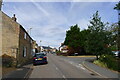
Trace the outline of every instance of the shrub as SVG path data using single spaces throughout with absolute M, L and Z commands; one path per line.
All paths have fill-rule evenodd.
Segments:
M 118 71 L 119 69 L 118 63 L 119 65 L 118 60 L 112 55 L 104 54 L 100 56 L 99 61 L 103 63 L 104 63 L 104 65 L 111 69 L 116 70 Z
M 2 66 L 5 67 L 13 67 L 14 66 L 14 62 L 15 58 L 10 56 L 6 54 L 2 55 Z

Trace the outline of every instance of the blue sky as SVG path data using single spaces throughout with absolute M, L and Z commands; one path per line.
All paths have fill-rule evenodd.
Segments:
M 71 26 L 77 24 L 79 25 L 81 30 L 86 29 L 89 24 L 89 21 L 94 13 L 98 10 L 99 11 L 99 15 L 102 17 L 102 21 L 107 22 L 108 22 L 111 24 L 117 22 L 118 18 L 117 11 L 113 9 L 113 8 L 117 2 L 4 2 L 3 8 L 2 9 L 8 16 L 12 17 L 13 14 L 16 14 L 17 20 L 18 24 L 19 23 L 30 33 L 29 29 L 32 28 L 31 31 L 31 35 L 34 40 L 36 40 L 39 45 L 40 45 L 40 40 L 42 40 L 41 45 L 45 45 L 46 46 L 48 45 L 54 47 L 59 47 L 62 42 L 64 41 L 66 34 L 66 29 L 67 31 L 70 27 Z

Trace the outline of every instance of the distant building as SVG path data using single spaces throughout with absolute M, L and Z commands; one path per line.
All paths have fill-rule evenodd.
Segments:
M 37 53 L 40 52 L 39 49 L 38 45 L 35 40 L 34 42 L 33 40 L 33 53 Z
M 41 46 L 41 52 L 51 52 L 52 48 L 48 46 Z
M 63 53 L 67 53 L 68 51 L 68 46 L 67 45 L 63 45 L 63 44 L 59 47 L 59 51 L 61 51 Z
M 56 52 L 58 50 L 56 48 L 52 48 L 52 52 Z
M 8 56 L 12 56 L 17 59 L 16 60 L 15 62 L 17 66 L 19 66 L 23 65 L 27 61 L 32 58 L 32 53 L 33 43 L 32 45 L 33 40 L 27 32 L 23 27 L 23 26 L 16 22 L 17 20 L 16 16 L 15 18 L 15 13 L 14 16 L 11 18 L 1 11 L 0 11 L 2 14 L 2 26 L 1 24 L 2 28 L 2 36 L 0 36 L 0 37 L 2 40 L 2 55 L 5 54 L 10 55 Z

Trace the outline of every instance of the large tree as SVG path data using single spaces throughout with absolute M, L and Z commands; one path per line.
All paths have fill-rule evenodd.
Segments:
M 83 29 L 85 30 L 80 31 L 80 42 L 83 54 L 90 54 L 88 53 L 87 52 L 87 47 L 88 43 L 87 45 L 88 41 L 88 37 L 90 33 L 91 32 L 87 29 Z
M 118 33 L 117 40 L 118 50 L 120 50 L 120 3 L 119 1 L 117 5 L 116 3 L 116 7 L 115 5 L 114 9 L 118 10 Z
M 120 10 L 120 3 L 119 1 L 117 5 L 116 3 L 116 7 L 115 5 L 114 9 L 119 10 Z
M 72 51 L 71 50 L 70 55 L 72 53 L 76 53 L 74 52 L 79 53 L 80 53 L 80 47 L 81 49 L 80 42 L 80 29 L 77 24 L 75 25 L 70 27 L 70 30 L 66 31 L 66 39 L 65 37 L 64 45 L 68 45 L 68 46 Z
M 96 55 L 98 60 L 98 55 L 109 53 L 110 50 L 108 49 L 110 37 L 110 33 L 105 30 L 106 24 L 105 24 L 101 21 L 101 17 L 99 17 L 98 11 L 94 14 L 93 15 L 93 16 L 91 20 L 90 21 L 90 25 L 88 27 L 88 31 L 89 29 L 90 33 L 88 37 L 88 42 L 87 49 L 89 53 L 92 53 Z

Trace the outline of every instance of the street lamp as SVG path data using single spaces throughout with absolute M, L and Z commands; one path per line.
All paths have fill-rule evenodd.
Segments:
M 29 28 L 27 31 L 31 37 L 31 29 L 33 28 Z
M 40 51 L 42 51 L 42 45 L 41 44 L 42 40 L 40 40 Z
M 31 34 L 31 29 L 33 28 L 30 28 L 30 36 Z

